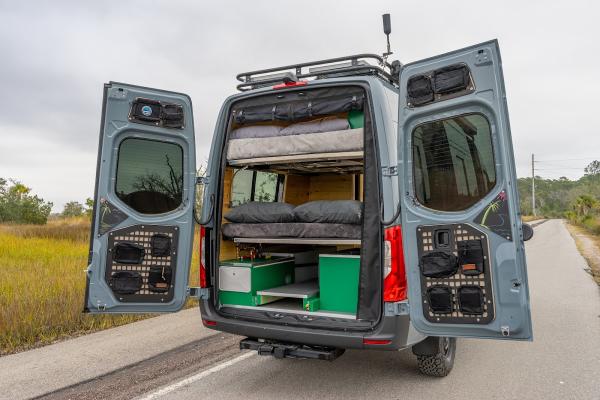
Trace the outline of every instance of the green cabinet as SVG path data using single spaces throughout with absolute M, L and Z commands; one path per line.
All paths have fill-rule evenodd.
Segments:
M 264 259 L 259 258 L 252 260 L 228 260 L 220 262 L 219 273 L 219 300 L 222 305 L 234 305 L 255 306 L 268 303 L 277 300 L 279 297 L 257 295 L 257 291 L 267 289 L 292 283 L 294 270 L 294 260 L 290 258 L 278 258 Z
M 358 289 L 360 266 L 360 255 L 326 254 L 319 255 L 319 271 L 320 303 L 319 307 L 321 311 L 329 311 L 349 313 L 357 313 L 358 295 Z

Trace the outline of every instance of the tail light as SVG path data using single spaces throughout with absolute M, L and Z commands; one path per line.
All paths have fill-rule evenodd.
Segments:
M 208 287 L 207 280 L 206 268 L 205 247 L 205 228 L 200 226 L 200 232 L 199 255 L 199 278 L 200 288 L 204 288 Z
M 404 259 L 402 243 L 402 232 L 400 226 L 393 226 L 385 230 L 385 239 L 384 246 L 385 250 L 384 259 L 384 292 L 383 296 L 385 302 L 394 302 L 406 299 L 407 285 Z

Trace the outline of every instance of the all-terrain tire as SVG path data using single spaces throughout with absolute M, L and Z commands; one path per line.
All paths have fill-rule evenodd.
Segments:
M 448 375 L 453 368 L 456 349 L 456 338 L 440 338 L 438 352 L 433 355 L 417 355 L 418 368 L 422 374 L 435 377 L 444 377 Z

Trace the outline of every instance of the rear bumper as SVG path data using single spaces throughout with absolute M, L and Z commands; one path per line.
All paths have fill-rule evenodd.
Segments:
M 367 332 L 351 332 L 336 330 L 329 330 L 253 322 L 249 321 L 230 318 L 225 318 L 217 313 L 209 300 L 200 300 L 200 309 L 203 320 L 210 321 L 210 325 L 205 323 L 206 328 L 248 337 L 311 345 L 350 349 L 368 349 L 391 350 L 404 349 L 414 344 L 414 335 L 408 314 L 398 315 L 384 315 L 381 321 L 374 329 Z M 364 344 L 366 338 L 370 343 Z M 420 337 L 417 341 L 423 340 Z

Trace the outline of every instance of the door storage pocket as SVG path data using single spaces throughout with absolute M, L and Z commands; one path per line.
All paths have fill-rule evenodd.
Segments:
M 113 261 L 120 264 L 141 264 L 144 258 L 145 253 L 144 246 L 129 242 L 119 242 L 114 245 L 113 252 Z
M 484 254 L 481 240 L 465 240 L 457 243 L 458 250 L 459 264 L 463 274 L 466 275 L 479 275 L 484 272 Z
M 452 253 L 440 251 L 432 251 L 422 255 L 420 261 L 420 266 L 422 274 L 427 277 L 434 278 L 440 278 L 452 276 L 458 271 L 458 261 L 456 256 Z
M 481 288 L 477 286 L 461 286 L 458 290 L 458 299 L 460 311 L 465 314 L 474 314 L 478 315 L 483 314 L 484 310 L 484 298 L 483 293 Z
M 141 289 L 142 285 L 142 277 L 139 272 L 129 271 L 119 271 L 113 273 L 110 278 L 109 285 L 115 293 L 120 294 L 134 294 Z
M 450 313 L 453 311 L 452 294 L 450 287 L 442 285 L 431 286 L 427 291 L 427 296 L 429 305 L 432 312 L 437 313 Z
M 151 238 L 151 257 L 165 257 L 170 255 L 171 249 L 171 237 L 165 234 L 154 234 Z
M 172 271 L 170 267 L 163 267 L 155 266 L 150 268 L 148 275 L 148 287 L 150 291 L 157 293 L 163 293 L 168 292 L 171 283 L 172 275 Z

